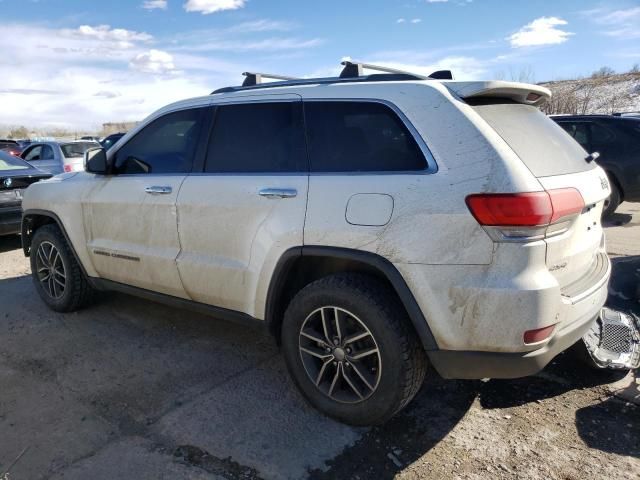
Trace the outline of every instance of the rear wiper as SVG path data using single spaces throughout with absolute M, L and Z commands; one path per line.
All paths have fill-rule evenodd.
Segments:
M 585 159 L 586 163 L 590 163 L 600 157 L 600 153 L 598 152 L 592 152 L 594 153 L 590 153 Z

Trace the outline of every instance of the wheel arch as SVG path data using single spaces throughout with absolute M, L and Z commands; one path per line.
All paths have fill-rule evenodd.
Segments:
M 416 333 L 425 351 L 437 350 L 438 346 L 423 313 L 401 274 L 390 261 L 375 253 L 346 248 L 318 246 L 293 247 L 282 254 L 276 265 L 268 288 L 265 312 L 266 326 L 279 344 L 281 326 L 286 308 L 291 300 L 301 288 L 318 279 L 336 273 L 344 272 L 365 273 L 376 277 L 389 286 L 399 298 Z
M 614 183 L 618 190 L 620 197 L 621 203 L 625 198 L 625 192 L 622 184 L 619 179 L 619 176 L 614 169 L 607 167 L 603 167 L 608 178 L 609 178 L 610 182 Z
M 89 277 L 61 220 L 55 213 L 47 210 L 31 209 L 23 212 L 21 228 L 21 238 L 23 251 L 26 257 L 30 257 L 31 245 L 34 233 L 40 228 L 45 225 L 54 224 L 59 228 L 77 262 L 86 278 L 90 278 Z

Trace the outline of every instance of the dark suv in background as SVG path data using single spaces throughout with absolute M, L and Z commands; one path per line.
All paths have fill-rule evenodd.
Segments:
M 630 116 L 608 115 L 577 115 L 575 116 L 553 116 L 552 118 L 579 143 L 588 152 L 599 152 L 600 156 L 596 162 L 607 172 L 610 180 L 612 192 L 602 215 L 607 216 L 611 215 L 622 201 L 640 202 L 640 118 Z

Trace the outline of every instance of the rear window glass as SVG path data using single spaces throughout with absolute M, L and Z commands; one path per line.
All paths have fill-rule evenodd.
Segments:
M 563 129 L 534 106 L 512 103 L 497 103 L 474 105 L 474 110 L 498 133 L 520 158 L 535 176 L 541 177 L 574 173 L 585 171 L 595 168 L 597 164 L 585 162 L 586 151 L 568 134 Z
M 76 143 L 62 144 L 61 147 L 63 154 L 65 158 L 83 157 L 85 151 L 91 148 L 99 147 L 100 145 L 96 143 L 92 142 L 78 142 Z
M 0 171 L 12 170 L 23 169 L 28 169 L 30 165 L 22 160 L 7 153 L 0 151 Z

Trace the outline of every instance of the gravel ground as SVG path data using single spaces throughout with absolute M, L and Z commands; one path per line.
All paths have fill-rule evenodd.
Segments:
M 572 353 L 563 354 L 538 375 L 524 380 L 443 381 L 433 371 L 411 406 L 384 426 L 358 430 L 326 419 L 305 404 L 288 379 L 281 357 L 269 338 L 256 331 L 121 295 L 104 295 L 95 307 L 66 316 L 48 311 L 34 292 L 18 238 L 0 238 L 0 479 L 7 470 L 9 479 L 245 479 L 264 478 L 361 479 L 522 478 L 545 479 L 640 478 L 640 382 L 635 377 L 596 373 L 580 363 Z M 640 204 L 624 204 L 607 227 L 607 242 L 615 265 L 608 304 L 640 314 L 637 289 L 640 277 Z

